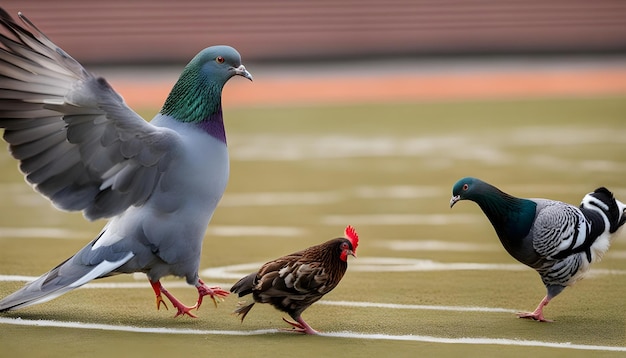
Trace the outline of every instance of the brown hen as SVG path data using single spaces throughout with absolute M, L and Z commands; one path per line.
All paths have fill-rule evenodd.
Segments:
M 255 303 L 268 303 L 280 310 L 287 313 L 295 322 L 283 318 L 284 321 L 293 326 L 293 331 L 309 334 L 319 333 L 309 326 L 301 317 L 302 312 L 337 286 L 347 269 L 347 259 L 349 255 L 356 257 L 356 249 L 358 245 L 358 236 L 353 227 L 348 226 L 345 231 L 345 237 L 332 239 L 322 244 L 310 247 L 304 250 L 267 262 L 258 271 L 244 277 L 232 286 L 230 292 L 239 294 L 239 298 L 252 293 L 253 302 L 248 304 L 243 303 L 233 312 L 241 316 L 242 322 Z

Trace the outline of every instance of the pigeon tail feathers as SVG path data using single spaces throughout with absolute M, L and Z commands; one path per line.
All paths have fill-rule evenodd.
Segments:
M 118 261 L 104 261 L 94 266 L 77 265 L 72 263 L 73 257 L 67 260 L 50 271 L 33 281 L 29 283 L 19 290 L 0 300 L 0 312 L 14 310 L 49 301 L 85 284 L 94 279 L 105 276 L 117 268 L 129 261 L 134 255 L 131 251 Z M 71 265 L 71 277 L 65 271 L 61 277 L 60 271 L 66 264 Z

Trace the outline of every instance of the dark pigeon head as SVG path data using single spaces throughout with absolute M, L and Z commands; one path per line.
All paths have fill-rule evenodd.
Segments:
M 480 180 L 472 177 L 465 177 L 456 182 L 453 187 L 452 192 L 453 195 L 450 201 L 450 207 L 453 207 L 458 201 L 462 200 L 466 200 L 477 201 L 481 196 L 485 195 L 488 190 L 486 190 L 490 187 Z

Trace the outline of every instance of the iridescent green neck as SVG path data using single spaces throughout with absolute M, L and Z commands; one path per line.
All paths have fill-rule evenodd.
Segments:
M 183 72 L 170 93 L 160 113 L 164 115 L 168 115 L 177 120 L 182 122 L 193 123 L 199 123 L 221 112 L 221 97 L 222 87 L 210 79 L 206 78 L 201 72 L 188 66 Z
M 502 241 L 516 241 L 526 237 L 530 230 L 535 216 L 536 207 L 536 203 L 530 200 L 515 197 L 503 192 L 496 188 L 485 183 L 489 187 L 482 194 L 473 199 L 481 208 L 492 224 L 498 235 Z

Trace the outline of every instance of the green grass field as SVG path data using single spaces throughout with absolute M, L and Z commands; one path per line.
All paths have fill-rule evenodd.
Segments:
M 315 328 L 329 335 L 312 337 L 265 330 L 288 327 L 280 320 L 283 314 L 268 306 L 256 305 L 242 325 L 231 313 L 239 299 L 230 296 L 216 310 L 209 301 L 198 311 L 199 319 L 173 318 L 173 311 L 156 311 L 152 289 L 142 275 L 109 278 L 40 305 L 0 315 L 0 356 L 131 356 L 136 357 L 175 356 L 279 357 L 284 356 L 352 356 L 523 357 L 572 356 L 617 357 L 626 355 L 626 232 L 620 235 L 602 262 L 594 267 L 588 277 L 553 300 L 544 313 L 557 322 L 549 324 L 516 319 L 515 310 L 532 310 L 546 293 L 537 273 L 518 264 L 502 249 L 491 226 L 475 204 L 463 201 L 450 210 L 451 185 L 462 176 L 477 176 L 516 196 L 547 197 L 577 204 L 585 194 L 599 186 L 608 186 L 623 202 L 626 198 L 626 97 L 612 98 L 386 104 L 339 106 L 225 109 L 231 159 L 231 177 L 226 194 L 209 227 L 202 258 L 201 276 L 207 281 L 227 287 L 260 263 L 340 235 L 347 224 L 355 226 L 361 238 L 357 259 L 352 261 L 340 286 L 302 315 Z M 9 280 L 15 276 L 39 276 L 71 255 L 98 233 L 104 222 L 87 223 L 79 213 L 61 213 L 25 184 L 7 151 L 0 152 L 0 297 L 20 287 L 24 282 Z M 177 278 L 166 279 L 163 284 L 186 303 L 192 303 L 197 292 Z

